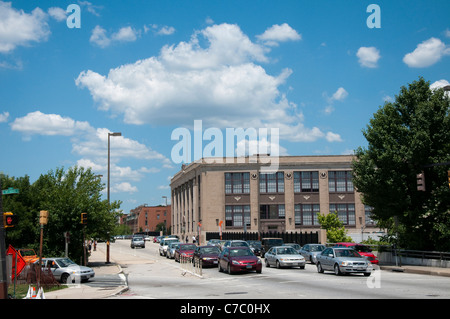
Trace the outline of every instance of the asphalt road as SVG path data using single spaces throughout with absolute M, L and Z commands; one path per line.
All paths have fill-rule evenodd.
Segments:
M 315 266 L 308 263 L 303 271 L 297 268 L 289 269 L 282 269 L 268 268 L 264 266 L 261 274 L 247 273 L 230 275 L 226 273 L 219 273 L 217 268 L 204 268 L 201 277 L 192 274 L 182 269 L 180 264 L 172 260 L 159 256 L 158 249 L 158 244 L 147 242 L 145 249 L 130 249 L 128 240 L 117 240 L 111 247 L 111 254 L 116 262 L 120 264 L 127 278 L 129 289 L 126 293 L 112 298 L 121 299 L 139 299 L 143 298 L 156 299 L 238 299 L 242 300 L 249 299 L 366 299 L 450 299 L 450 278 L 416 274 L 400 273 L 381 270 L 375 270 L 370 277 L 365 277 L 361 274 L 337 276 L 330 272 L 318 273 Z

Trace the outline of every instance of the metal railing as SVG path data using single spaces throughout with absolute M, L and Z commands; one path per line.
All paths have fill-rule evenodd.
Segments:
M 194 262 L 194 259 L 186 256 L 180 256 L 180 263 L 183 277 L 186 273 L 189 273 L 202 278 L 202 261 Z

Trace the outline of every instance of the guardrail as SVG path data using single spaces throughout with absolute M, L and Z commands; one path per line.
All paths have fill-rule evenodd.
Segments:
M 202 274 L 202 262 L 200 261 L 196 263 L 195 264 L 193 258 L 185 256 L 180 256 L 180 263 L 182 271 L 182 273 L 183 277 L 186 273 L 190 273 L 196 276 L 203 277 Z

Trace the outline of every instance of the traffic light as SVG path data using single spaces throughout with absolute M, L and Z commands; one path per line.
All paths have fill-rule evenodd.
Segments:
M 425 175 L 423 171 L 422 172 L 416 175 L 417 183 L 417 191 L 426 191 L 425 182 Z
M 87 213 L 81 213 L 81 224 L 86 225 L 87 223 Z
M 16 215 L 12 215 L 14 214 L 11 212 L 6 212 L 2 214 L 4 215 L 3 216 L 4 228 L 8 228 L 13 227 L 17 224 L 18 219 Z

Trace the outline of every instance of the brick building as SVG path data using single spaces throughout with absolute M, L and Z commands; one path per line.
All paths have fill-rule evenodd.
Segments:
M 376 239 L 380 231 L 370 217 L 370 207 L 363 206 L 359 193 L 353 188 L 351 169 L 351 164 L 354 157 L 350 155 L 339 156 L 282 156 L 278 158 L 278 171 L 267 173 L 261 170 L 267 161 L 259 157 L 232 158 L 222 159 L 217 163 L 210 159 L 202 159 L 187 165 L 183 165 L 182 170 L 175 174 L 171 181 L 172 227 L 172 233 L 178 235 L 182 238 L 196 236 L 200 236 L 201 241 L 205 242 L 207 232 L 218 232 L 220 224 L 223 232 L 300 232 L 321 230 L 317 218 L 318 213 L 324 214 L 337 211 L 339 217 L 350 235 L 357 240 L 371 236 Z
M 124 224 L 129 226 L 133 233 L 140 232 L 147 232 L 156 231 L 156 226 L 161 223 L 164 223 L 166 231 L 171 228 L 171 206 L 152 206 L 142 205 L 130 210 L 129 214 L 124 217 Z

